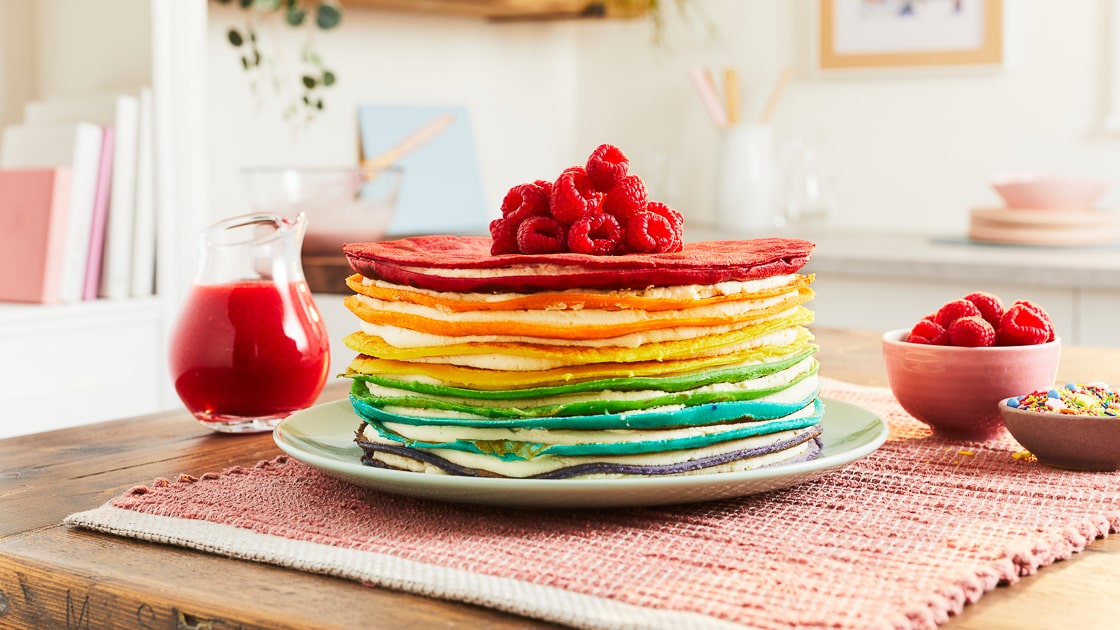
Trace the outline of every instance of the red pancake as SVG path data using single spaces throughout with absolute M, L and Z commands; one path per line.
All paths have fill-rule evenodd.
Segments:
M 570 253 L 539 255 L 522 254 L 490 255 L 491 238 L 438 235 L 407 238 L 393 241 L 346 244 L 343 250 L 353 270 L 364 276 L 424 289 L 457 292 L 490 291 L 531 292 L 572 288 L 621 289 L 751 280 L 798 272 L 809 260 L 815 244 L 801 239 L 767 238 L 737 241 L 717 241 L 686 243 L 681 253 L 631 254 L 620 256 L 599 256 Z M 455 272 L 477 270 L 502 275 L 466 276 Z

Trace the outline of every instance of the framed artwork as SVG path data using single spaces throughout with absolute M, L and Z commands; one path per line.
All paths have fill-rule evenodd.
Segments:
M 819 0 L 817 39 L 817 64 L 821 71 L 831 70 L 955 66 L 997 66 L 1002 64 L 1004 55 L 1003 8 L 1001 0 Z

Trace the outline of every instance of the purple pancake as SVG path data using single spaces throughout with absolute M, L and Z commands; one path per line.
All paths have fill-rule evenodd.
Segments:
M 490 237 L 416 236 L 388 242 L 352 243 L 343 247 L 352 270 L 366 277 L 429 290 L 457 292 L 492 291 L 532 292 L 577 288 L 604 289 L 640 289 L 653 286 L 669 286 L 751 280 L 794 273 L 807 264 L 815 244 L 801 239 L 766 238 L 738 241 L 715 241 L 684 244 L 683 251 L 675 253 L 602 256 L 570 253 L 539 255 L 516 254 L 490 255 Z M 465 277 L 451 272 L 466 270 L 501 270 L 527 266 L 523 271 L 497 277 Z
M 595 474 L 621 474 L 643 476 L 653 476 L 679 474 L 782 451 L 812 440 L 809 451 L 801 456 L 780 462 L 782 464 L 812 460 L 819 454 L 822 445 L 819 439 L 823 427 L 817 424 L 797 431 L 790 438 L 765 446 L 729 452 L 674 464 L 658 465 L 627 465 L 611 463 L 586 463 L 563 468 L 527 478 L 536 479 L 562 479 Z M 428 451 L 401 446 L 369 442 L 360 438 L 354 440 L 364 453 L 360 461 L 367 466 L 390 469 L 394 468 L 372 457 L 377 452 L 389 453 L 431 464 L 451 475 L 477 477 L 499 477 L 493 473 L 458 465 Z

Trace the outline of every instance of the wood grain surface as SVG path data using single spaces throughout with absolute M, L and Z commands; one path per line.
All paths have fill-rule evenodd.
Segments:
M 365 586 L 354 582 L 61 526 L 60 521 L 71 513 L 96 507 L 134 486 L 185 473 L 197 476 L 237 465 L 251 465 L 281 454 L 268 434 L 234 436 L 213 434 L 182 412 L 170 412 L 0 440 L 0 628 L 501 628 L 545 628 L 551 625 L 469 605 Z M 943 627 L 962 629 L 1075 628 L 1082 630 L 1117 627 L 1120 611 L 1115 595 L 1120 581 L 1120 542 L 1114 537 L 1092 543 L 1087 550 L 1008 587 L 997 588 Z M 822 375 L 862 384 L 885 385 L 877 332 L 817 330 Z M 1120 350 L 1064 348 L 1058 381 L 1095 380 L 1120 383 Z M 345 384 L 335 382 L 324 391 L 321 402 L 345 396 Z

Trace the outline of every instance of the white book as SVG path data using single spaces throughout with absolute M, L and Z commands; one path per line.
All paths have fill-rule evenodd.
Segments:
M 99 296 L 109 298 L 123 298 L 130 294 L 132 279 L 133 236 L 135 219 L 137 158 L 139 123 L 139 98 L 131 93 L 112 93 L 91 95 L 67 99 L 32 101 L 25 105 L 24 117 L 27 124 L 83 121 L 114 128 L 115 140 L 109 210 L 105 234 Z
M 76 302 L 81 300 L 91 236 L 98 176 L 100 166 L 103 131 L 100 126 L 89 123 L 62 123 L 38 125 L 13 125 L 5 128 L 0 143 L 0 168 L 69 168 L 71 172 L 71 198 L 67 209 L 66 250 L 63 260 L 58 299 L 63 302 Z
M 146 296 L 154 294 L 156 254 L 156 204 L 154 130 L 154 102 L 152 89 L 146 87 L 139 90 L 139 119 L 136 180 L 135 214 L 132 264 L 131 295 L 136 296 Z

